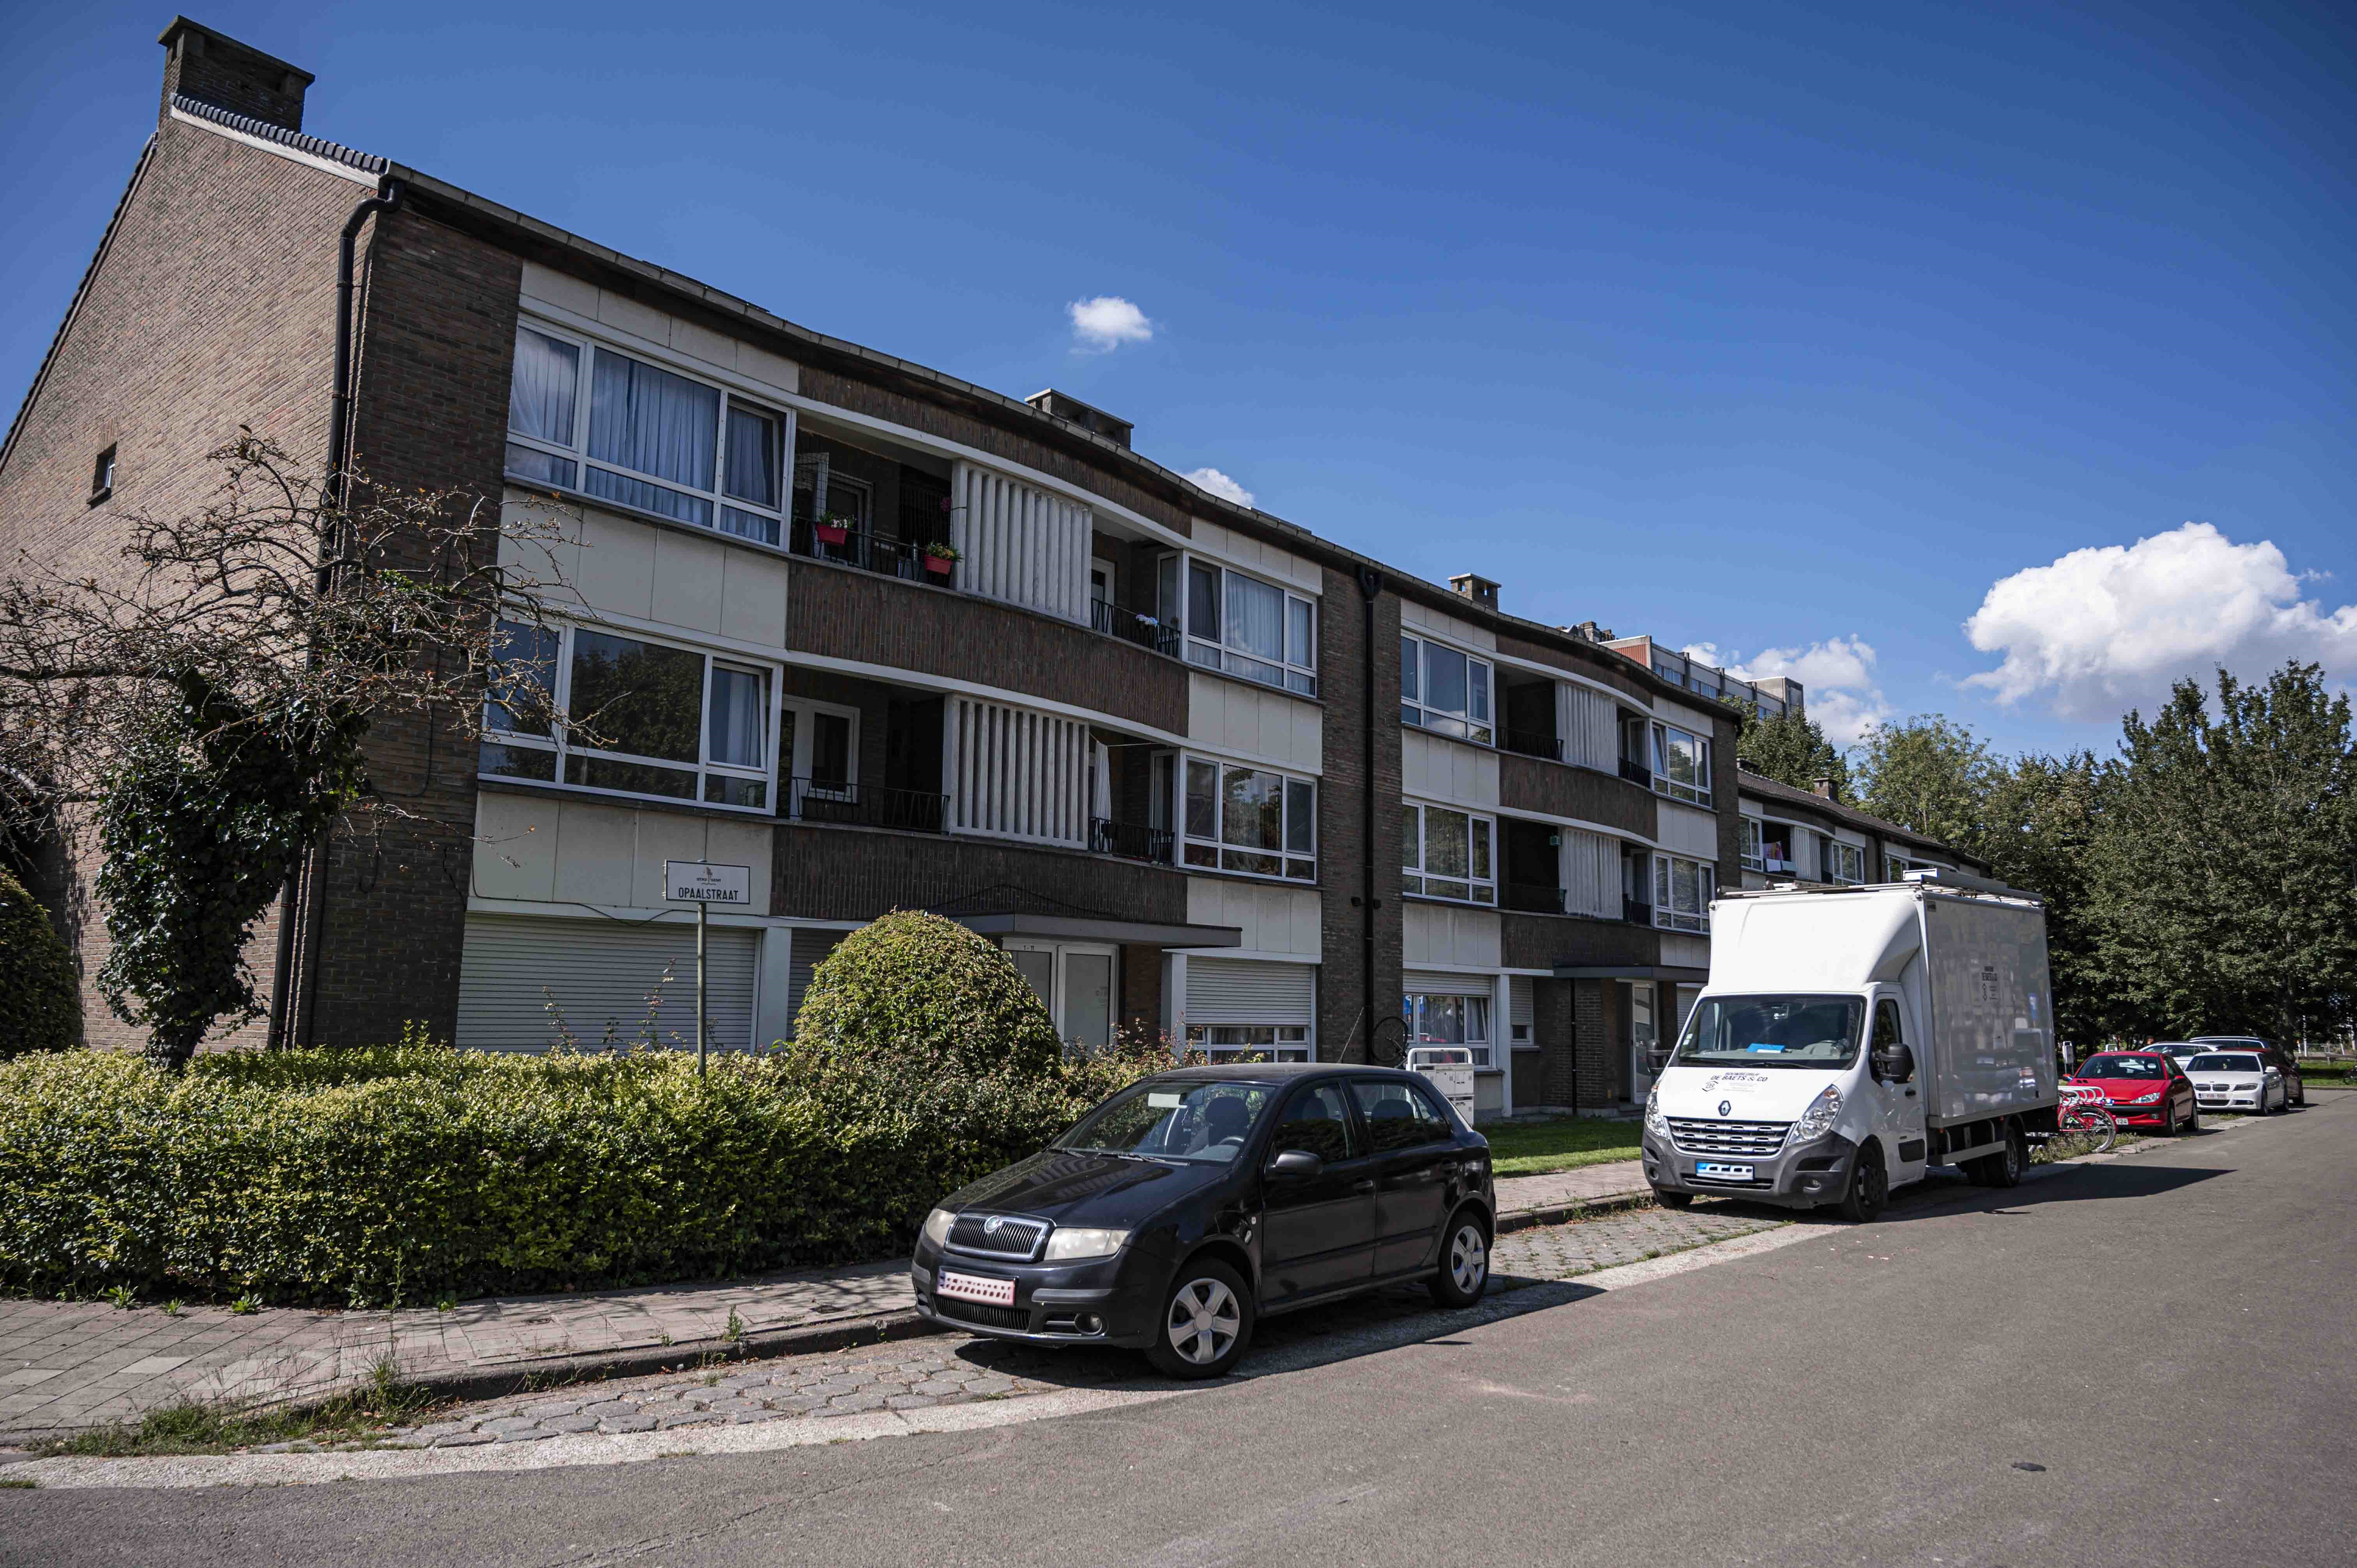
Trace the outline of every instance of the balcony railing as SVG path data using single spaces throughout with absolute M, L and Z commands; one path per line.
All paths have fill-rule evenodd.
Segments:
M 920 544 L 877 535 L 870 529 L 848 528 L 841 542 L 831 542 L 820 536 L 818 526 L 806 519 L 795 519 L 791 525 L 791 553 L 908 580 L 950 586 L 954 579 L 954 564 L 946 564 L 950 569 L 937 572 L 928 567 Z
M 1618 771 L 1621 779 L 1642 785 L 1651 789 L 1653 775 L 1646 763 L 1624 757 L 1619 759 Z
M 1502 749 L 1516 753 L 1561 762 L 1564 758 L 1564 742 L 1555 736 L 1510 729 L 1501 731 Z
M 789 782 L 789 817 L 805 823 L 847 825 L 939 833 L 945 831 L 947 799 L 945 795 L 854 782 L 794 778 Z
M 1514 911 L 1558 914 L 1565 913 L 1565 892 L 1559 886 L 1510 883 L 1501 886 L 1501 902 L 1503 908 Z
M 1623 918 L 1625 921 L 1645 926 L 1653 925 L 1653 907 L 1649 903 L 1623 895 Z
M 1096 631 L 1129 641 L 1173 658 L 1179 657 L 1181 638 L 1179 628 L 1116 607 L 1107 601 L 1092 599 L 1092 626 Z
M 1093 817 L 1091 822 L 1090 846 L 1094 853 L 1162 865 L 1172 864 L 1174 839 L 1170 830 Z

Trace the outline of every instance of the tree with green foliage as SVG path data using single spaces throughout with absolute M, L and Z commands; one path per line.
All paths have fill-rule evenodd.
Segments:
M 1794 788 L 1813 790 L 1820 780 L 1831 779 L 1835 800 L 1847 800 L 1851 786 L 1848 764 L 1842 752 L 1827 740 L 1820 725 L 1805 716 L 1804 710 L 1790 707 L 1771 717 L 1763 717 L 1756 703 L 1745 701 L 1735 703 L 1741 716 L 1737 746 L 1738 758 L 1755 772 Z
M 1985 832 L 1982 809 L 1998 770 L 1985 743 L 1966 726 L 1933 713 L 1872 727 L 1852 753 L 1860 789 L 1857 803 L 1867 811 L 1912 831 L 1973 854 L 1982 854 Z
M 793 1056 L 814 1069 L 889 1065 L 934 1075 L 950 1069 L 977 1077 L 1007 1071 L 1038 1076 L 1054 1071 L 1064 1055 L 1051 1016 L 1030 983 L 1002 950 L 966 928 L 942 917 L 916 911 L 894 911 L 848 935 L 815 970 L 796 1020 Z
M 2088 751 L 2060 757 L 2026 755 L 1992 769 L 1981 809 L 1980 843 L 1996 880 L 2044 896 L 2056 1028 L 2061 1037 L 2084 1045 L 2111 1036 L 2125 1024 L 2093 977 L 2094 929 L 2088 906 L 2092 849 L 2109 770 Z
M 80 986 L 71 953 L 50 923 L 48 912 L 16 877 L 0 869 L 0 1059 L 26 1052 L 74 1048 L 82 1039 Z
M 2357 778 L 2348 697 L 2327 693 L 2319 666 L 2290 662 L 2262 684 L 2247 685 L 2221 670 L 2213 697 L 2184 680 L 2149 724 L 2136 711 L 2124 719 L 2121 765 L 2106 784 L 2093 841 L 2089 879 L 2094 981 L 2116 998 L 2136 1033 L 2257 1032 L 2292 1040 L 2350 1022 L 2357 960 Z

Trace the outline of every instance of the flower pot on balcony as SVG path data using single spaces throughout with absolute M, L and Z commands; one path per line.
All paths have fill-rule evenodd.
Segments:
M 956 564 L 952 558 L 945 556 L 928 554 L 922 558 L 925 570 L 933 576 L 947 577 Z
M 814 535 L 819 542 L 830 545 L 842 545 L 847 542 L 849 530 L 846 525 L 830 522 L 821 522 L 813 525 Z

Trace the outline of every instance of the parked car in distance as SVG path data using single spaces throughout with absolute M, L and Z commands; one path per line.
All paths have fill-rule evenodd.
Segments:
M 2121 1126 L 2157 1126 L 2169 1135 L 2199 1129 L 2199 1106 L 2194 1088 L 2173 1057 L 2157 1047 L 2149 1050 L 2101 1052 L 2088 1058 L 2073 1076 L 2072 1082 L 2092 1085 L 2103 1090 L 2115 1119 Z
M 2291 1053 L 2263 1038 L 2253 1036 L 2205 1036 L 2196 1037 L 2194 1042 L 2209 1050 L 2255 1051 L 2272 1063 L 2281 1075 L 2287 1086 L 2287 1104 L 2306 1107 L 2304 1079 L 2296 1058 Z
M 2206 1045 L 2190 1041 L 2153 1041 L 2143 1049 L 2164 1053 L 2171 1058 L 2181 1070 L 2195 1057 L 2212 1047 Z
M 2193 1082 L 2199 1108 L 2222 1112 L 2244 1111 L 2263 1115 L 2274 1109 L 2289 1109 L 2289 1090 L 2280 1071 L 2258 1052 L 2212 1050 L 2197 1056 L 2187 1064 L 2187 1075 Z
M 1047 1150 L 950 1194 L 923 1221 L 910 1273 L 920 1314 L 953 1329 L 1042 1345 L 1112 1345 L 1143 1349 L 1157 1369 L 1183 1379 L 1221 1376 L 1246 1351 L 1259 1316 L 1311 1306 L 1396 1283 L 1423 1281 L 1438 1305 L 1469 1305 L 1485 1292 L 1496 1205 L 1490 1149 L 1419 1073 L 1331 1064 L 1232 1065 L 1181 1069 L 1144 1079 L 1108 1098 Z

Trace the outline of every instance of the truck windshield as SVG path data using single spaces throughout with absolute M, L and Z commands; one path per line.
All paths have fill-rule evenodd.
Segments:
M 1673 1060 L 1679 1063 L 1836 1069 L 1853 1065 L 1859 1050 L 1865 1007 L 1861 998 L 1833 995 L 1730 995 L 1704 997 L 1691 1014 Z

